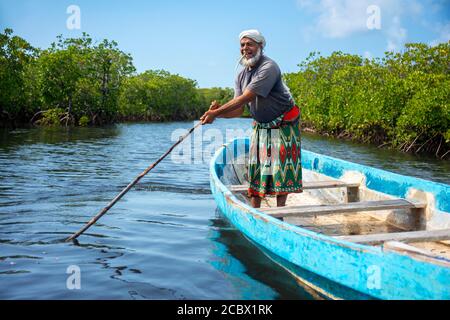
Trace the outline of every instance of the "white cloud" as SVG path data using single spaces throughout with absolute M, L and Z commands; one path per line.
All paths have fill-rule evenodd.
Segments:
M 320 32 L 322 36 L 332 38 L 340 38 L 345 37 L 359 31 L 366 31 L 367 29 L 366 25 L 367 15 L 366 11 L 368 6 L 374 3 L 372 0 L 361 0 L 357 1 L 351 0 L 320 0 L 316 1 L 308 0 L 296 0 L 300 10 L 310 12 L 317 14 L 317 17 L 314 28 Z
M 387 37 L 388 43 L 387 50 L 390 51 L 397 51 L 401 49 L 405 42 L 407 37 L 407 31 L 406 29 L 401 27 L 400 18 L 396 15 L 392 20 L 392 22 L 387 30 Z
M 354 33 L 367 30 L 366 23 L 367 18 L 366 11 L 368 1 L 355 1 L 347 0 L 339 1 L 325 0 L 321 2 L 322 10 L 318 20 L 318 28 L 323 31 L 325 36 L 332 38 L 341 38 Z
M 297 3 L 300 8 L 310 8 L 314 6 L 315 2 L 314 0 L 297 0 Z
M 435 38 L 432 42 L 431 40 L 430 44 L 431 46 L 435 46 L 441 43 L 449 42 L 450 40 L 450 22 L 446 23 L 448 24 L 443 25 L 439 24 L 436 29 L 438 30 L 439 36 L 436 40 Z
M 422 13 L 424 9 L 422 4 L 415 1 L 413 1 L 409 4 L 411 13 L 418 15 L 422 14 Z
M 363 56 L 365 57 L 363 58 L 369 59 L 369 60 L 373 58 L 371 52 L 369 51 L 365 51 Z
M 416 0 L 319 0 L 315 1 L 309 0 L 297 0 L 297 4 L 300 10 L 316 14 L 317 17 L 311 29 L 322 36 L 329 38 L 344 38 L 357 33 L 370 32 L 381 32 L 386 36 L 387 46 L 387 50 L 398 50 L 405 43 L 408 32 L 400 23 L 402 17 L 409 18 L 423 14 L 423 6 Z M 367 23 L 370 16 L 366 9 L 374 5 L 380 8 L 381 21 L 380 30 L 370 30 Z
M 427 10 L 428 10 L 435 14 L 447 11 L 448 13 L 449 0 L 426 0 L 426 4 L 425 5 Z
M 304 42 L 306 43 L 310 43 L 314 36 L 315 32 L 314 28 L 312 26 L 308 26 L 303 28 L 300 30 L 300 33 L 302 37 Z

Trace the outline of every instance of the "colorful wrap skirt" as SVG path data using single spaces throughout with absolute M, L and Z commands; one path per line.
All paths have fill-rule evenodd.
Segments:
M 253 132 L 251 137 L 248 172 L 249 182 L 248 196 L 254 196 L 263 197 L 267 194 L 272 195 L 285 195 L 291 193 L 298 193 L 302 192 L 301 142 L 299 115 L 293 121 L 286 121 L 286 114 L 285 114 L 268 123 L 263 123 L 253 122 Z

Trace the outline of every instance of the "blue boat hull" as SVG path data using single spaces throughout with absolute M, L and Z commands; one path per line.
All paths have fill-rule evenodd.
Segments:
M 219 208 L 229 221 L 247 237 L 262 247 L 275 257 L 292 265 L 288 269 L 295 272 L 296 267 L 306 270 L 362 294 L 381 299 L 450 299 L 450 269 L 447 261 L 430 260 L 408 254 L 386 250 L 381 246 L 369 246 L 344 241 L 283 222 L 251 207 L 236 197 L 221 181 L 228 161 L 226 148 L 221 148 L 216 153 L 210 164 L 210 177 L 212 193 Z M 304 168 L 322 170 L 332 177 L 339 178 L 345 166 L 352 166 L 352 170 L 371 173 L 374 187 L 382 188 L 376 184 L 377 179 L 387 179 L 381 174 L 385 171 L 378 170 L 375 176 L 373 169 L 340 160 L 321 156 L 302 149 L 302 163 Z M 236 139 L 227 145 L 233 147 L 244 144 L 245 148 L 233 148 L 235 158 L 240 152 L 248 152 L 248 140 Z M 406 178 L 392 182 L 399 183 L 404 187 L 392 187 L 393 192 L 401 194 L 406 185 L 414 183 Z M 447 202 L 440 199 L 442 208 L 448 206 Z M 447 191 L 437 190 L 438 194 Z M 433 184 L 429 187 L 437 189 Z

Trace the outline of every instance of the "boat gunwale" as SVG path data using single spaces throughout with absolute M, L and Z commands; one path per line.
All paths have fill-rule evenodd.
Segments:
M 226 200 L 234 206 L 240 208 L 240 210 L 249 213 L 254 217 L 268 222 L 280 228 L 291 231 L 298 235 L 314 239 L 320 241 L 357 251 L 370 253 L 380 255 L 391 254 L 410 257 L 412 259 L 422 262 L 430 263 L 436 265 L 443 265 L 448 267 L 449 260 L 439 256 L 424 255 L 416 254 L 407 254 L 403 252 L 398 252 L 389 248 L 385 248 L 384 244 L 380 245 L 359 244 L 359 243 L 343 240 L 335 237 L 309 230 L 300 226 L 294 225 L 276 218 L 245 203 L 237 198 L 220 179 L 217 174 L 215 166 L 218 158 L 222 155 L 223 150 L 233 144 L 240 140 L 248 140 L 245 138 L 236 138 L 222 145 L 215 153 L 210 163 L 210 173 L 216 185 L 224 196 Z M 363 165 L 356 164 L 342 159 L 337 159 L 347 163 L 363 167 Z M 335 158 L 327 156 L 323 156 L 333 161 Z M 322 155 L 309 151 L 313 155 L 322 156 Z M 391 173 L 395 175 L 405 177 L 395 173 Z M 384 170 L 374 168 L 383 172 Z M 426 180 L 420 179 L 426 182 L 431 182 Z
M 363 185 L 369 190 L 382 193 L 388 195 L 405 199 L 410 188 L 417 188 L 421 191 L 428 193 L 432 193 L 434 198 L 434 209 L 448 214 L 450 210 L 450 201 L 447 201 L 450 194 L 450 185 L 439 182 L 424 179 L 417 177 L 404 175 L 386 170 L 357 163 L 342 159 L 320 154 L 308 150 L 304 150 L 308 152 L 301 155 L 311 158 L 321 158 L 323 162 L 329 162 L 339 166 L 342 171 L 349 170 L 358 172 L 364 175 L 364 178 L 369 180 Z M 311 164 L 311 167 L 306 167 L 306 169 L 328 176 L 335 179 L 340 179 L 340 177 L 321 170 L 317 170 L 314 166 L 319 166 L 319 164 Z M 377 178 L 384 183 L 383 187 L 394 185 L 396 188 L 388 190 L 380 188 Z M 445 195 L 446 199 L 441 199 L 440 195 Z M 302 168 L 304 163 L 302 162 Z
M 228 162 L 227 151 L 229 146 L 242 139 L 235 139 L 223 145 L 216 151 L 210 163 L 210 180 L 212 192 L 218 206 L 234 227 L 254 242 L 276 255 L 299 267 L 364 294 L 381 299 L 439 299 L 449 299 L 449 294 L 445 284 L 450 272 L 449 261 L 433 257 L 393 250 L 387 246 L 375 246 L 350 242 L 312 231 L 280 220 L 254 208 L 239 199 L 222 181 L 219 177 L 220 171 L 224 172 Z M 301 245 L 307 249 L 311 245 L 315 248 L 331 254 L 324 260 L 335 264 L 336 258 L 345 260 L 339 261 L 335 268 L 327 268 L 321 260 L 314 256 L 308 257 L 293 255 L 297 236 Z M 383 272 L 383 285 L 379 287 L 369 287 L 369 283 L 374 271 L 373 267 L 377 267 L 378 272 Z M 280 233 L 282 242 L 287 240 L 289 246 L 284 248 L 278 243 L 272 244 L 269 235 L 275 235 L 278 229 Z M 417 277 L 423 282 L 416 282 L 413 272 L 418 272 Z M 420 288 L 420 290 L 407 291 L 412 286 Z M 232 158 L 236 158 L 239 153 L 235 151 Z M 244 143 L 247 150 L 248 137 Z M 268 232 L 267 236 L 259 231 Z M 251 227 L 254 222 L 257 229 Z M 406 272 L 409 276 L 401 276 Z M 427 277 L 433 273 L 432 279 Z M 220 157 L 225 160 L 221 163 Z
M 245 211 L 252 214 L 256 218 L 267 221 L 284 229 L 292 231 L 300 235 L 331 243 L 361 251 L 370 251 L 374 253 L 382 253 L 382 247 L 365 245 L 338 239 L 334 237 L 312 231 L 286 222 L 271 216 L 248 205 L 238 199 L 219 178 L 215 169 L 216 161 L 215 161 L 220 155 L 223 149 L 224 148 L 235 141 L 234 140 L 221 146 L 216 152 L 210 163 L 210 172 L 216 184 L 227 200 L 232 203 L 235 207 L 239 207 Z

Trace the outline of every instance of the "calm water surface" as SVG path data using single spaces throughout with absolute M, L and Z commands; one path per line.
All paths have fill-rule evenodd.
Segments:
M 298 285 L 294 279 L 233 228 L 217 209 L 209 190 L 208 156 L 214 148 L 206 147 L 203 154 L 193 153 L 195 162 L 189 165 L 174 162 L 170 157 L 161 163 L 121 200 L 93 227 L 80 237 L 78 243 L 65 244 L 62 240 L 78 229 L 112 199 L 126 185 L 171 146 L 174 130 L 193 127 L 191 121 L 161 124 L 123 124 L 104 128 L 46 129 L 23 129 L 0 133 L 0 299 L 314 299 L 321 297 L 309 289 Z M 303 140 L 303 147 L 312 151 L 408 175 L 450 184 L 450 163 L 425 157 L 419 158 L 391 151 L 305 134 Z M 222 132 L 225 138 L 226 129 L 246 129 L 251 125 L 248 119 L 219 120 L 213 125 L 203 129 L 205 140 L 212 141 L 210 133 Z M 72 265 L 79 266 L 81 274 L 81 290 L 67 289 L 67 268 Z M 216 138 L 215 143 L 219 145 L 223 142 Z M 173 154 L 181 157 L 181 151 Z

